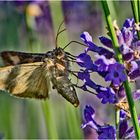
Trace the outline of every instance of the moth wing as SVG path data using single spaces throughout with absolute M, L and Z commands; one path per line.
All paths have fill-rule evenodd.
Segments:
M 46 99 L 48 96 L 50 82 L 49 77 L 46 70 L 45 70 L 43 66 L 42 67 L 43 62 L 37 62 L 35 63 L 24 64 L 13 66 L 9 66 L 1 68 L 0 69 L 0 90 L 5 90 L 9 92 L 13 95 L 18 97 L 22 97 L 27 98 L 25 97 L 32 98 Z
M 43 61 L 42 60 L 45 56 L 45 54 L 41 53 L 27 53 L 23 52 L 9 51 L 2 51 L 4 52 L 0 52 L 1 57 L 3 61 L 6 66 L 13 65 L 28 63 L 39 62 Z

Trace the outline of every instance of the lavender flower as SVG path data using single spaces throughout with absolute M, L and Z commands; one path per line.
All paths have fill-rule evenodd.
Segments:
M 127 79 L 125 74 L 124 71 L 124 66 L 122 64 L 116 63 L 115 64 L 111 64 L 107 67 L 110 67 L 108 69 L 108 73 L 105 78 L 105 81 L 111 81 L 112 82 L 114 86 L 118 86 L 123 82 L 127 80 L 125 79 Z
M 97 46 L 97 45 L 92 42 L 92 38 L 89 34 L 88 32 L 83 32 L 85 33 L 81 34 L 81 38 L 88 47 L 85 49 L 85 53 L 86 52 L 90 51 L 98 53 L 99 55 L 103 55 L 107 57 L 109 59 L 113 57 L 114 53 L 102 47 Z
M 102 36 L 99 37 L 100 42 L 108 48 L 106 48 L 102 47 L 95 44 L 92 39 L 88 32 L 83 32 L 80 37 L 84 42 L 87 46 L 83 53 L 80 54 L 77 58 L 77 63 L 85 70 L 90 71 L 89 74 L 89 78 L 90 76 L 91 72 L 97 73 L 104 78 L 105 81 L 111 82 L 111 83 L 108 88 L 101 85 L 96 84 L 93 79 L 87 78 L 89 79 L 84 80 L 84 84 L 81 88 L 86 91 L 88 87 L 89 87 L 96 91 L 97 93 L 97 97 L 102 100 L 101 101 L 103 104 L 108 103 L 115 103 L 120 100 L 119 99 L 123 92 L 123 96 L 125 96 L 124 92 L 125 94 L 124 88 L 122 85 L 123 82 L 127 80 L 127 75 L 129 80 L 136 80 L 140 75 L 140 70 L 138 66 L 139 60 L 138 51 L 140 47 L 140 40 L 139 42 L 136 36 L 136 31 L 135 24 L 133 19 L 127 19 L 124 23 L 124 24 L 121 30 L 114 21 L 114 26 L 119 43 L 120 47 L 120 50 L 123 56 L 124 62 L 124 64 L 122 64 L 118 63 L 115 56 L 114 57 L 113 44 L 111 40 L 112 39 Z M 93 61 L 91 57 L 88 55 L 89 51 L 92 52 L 97 53 L 96 58 L 97 59 Z M 81 79 L 79 76 L 78 74 L 79 79 Z
M 119 131 L 119 139 L 135 139 L 135 135 L 133 127 L 129 127 L 128 124 L 128 122 L 127 117 L 124 111 L 122 109 L 120 112 L 120 116 Z
M 109 87 L 105 88 L 105 87 L 98 86 L 98 88 L 96 90 L 98 94 L 97 95 L 98 98 L 103 100 L 101 102 L 101 103 L 106 104 L 107 102 L 110 103 L 114 104 L 117 103 L 117 98 L 113 89 Z
M 96 69 L 99 71 L 108 71 L 108 68 L 109 64 L 112 64 L 116 61 L 112 58 L 113 59 L 108 59 L 103 55 L 99 56 L 101 55 L 96 55 L 96 59 L 95 64 L 96 64 L 98 68 Z
M 119 43 L 120 49 L 121 54 L 122 52 L 123 60 L 124 60 L 123 64 L 120 64 L 117 60 L 114 54 L 113 48 L 113 44 L 110 38 L 109 38 L 102 36 L 99 37 L 100 42 L 107 48 L 105 48 L 97 45 L 92 41 L 92 37 L 88 34 L 90 33 L 85 32 L 81 34 L 81 38 L 87 46 L 83 53 L 81 53 L 78 57 L 80 56 L 84 54 L 88 56 L 86 59 L 82 59 L 81 63 L 80 65 L 77 58 L 77 62 L 80 66 L 85 68 L 88 73 L 87 75 L 81 74 L 78 75 L 78 78 L 84 81 L 82 88 L 86 91 L 89 87 L 93 89 L 97 93 L 96 96 L 100 99 L 102 104 L 107 104 L 105 103 L 114 104 L 121 102 L 121 99 L 125 99 L 127 97 L 126 96 L 123 84 L 128 78 L 130 82 L 134 81 L 140 77 L 140 67 L 139 69 L 140 61 L 140 55 L 139 51 L 140 47 L 140 42 L 137 37 L 136 35 L 137 29 L 135 26 L 134 19 L 127 19 L 124 23 L 124 24 L 121 30 L 114 21 L 114 26 Z M 103 126 L 97 123 L 94 118 L 95 114 L 95 111 L 90 106 L 86 106 L 84 113 L 85 118 L 86 122 L 82 125 L 82 128 L 86 127 L 88 124 L 91 128 L 95 129 L 98 135 L 98 139 L 116 139 L 116 136 L 114 127 L 110 125 L 103 125 Z M 128 123 L 127 116 L 122 109 L 120 116 L 119 131 L 119 138 L 122 139 L 131 139 L 135 138 L 134 132 L 134 128 L 133 127 L 129 127 Z M 101 85 L 96 84 L 93 79 L 90 78 L 90 76 L 91 72 L 97 73 L 104 78 L 105 81 L 110 82 L 109 86 L 105 87 Z M 136 100 L 140 99 L 140 91 L 138 90 L 137 90 L 133 92 L 133 98 Z M 89 52 L 93 52 L 97 54 L 96 56 L 96 60 L 92 60 L 89 56 Z
M 113 48 L 113 45 L 111 39 L 108 38 L 103 36 L 100 36 L 99 39 L 102 44 L 109 48 Z
M 97 68 L 93 63 L 93 61 L 92 61 L 90 56 L 86 53 L 81 53 L 79 56 L 78 55 L 76 60 L 78 65 L 79 64 L 81 67 L 85 67 L 86 69 L 95 71 Z
M 96 122 L 94 118 L 95 116 L 95 111 L 91 106 L 87 105 L 86 106 L 84 110 L 84 113 L 85 123 L 82 124 L 81 127 L 82 128 L 84 129 L 86 126 L 90 126 L 91 128 L 95 129 L 98 135 L 98 138 L 99 140 L 104 139 L 114 139 L 116 138 L 116 134 L 115 129 L 113 126 L 106 124 L 108 125 L 100 125 Z

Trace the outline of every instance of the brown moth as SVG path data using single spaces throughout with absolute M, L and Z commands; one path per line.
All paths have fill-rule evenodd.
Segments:
M 9 51 L 1 52 L 1 56 L 4 62 L 7 66 L 5 67 L 0 68 L 0 90 L 5 90 L 12 94 L 13 95 L 18 97 L 29 98 L 45 99 L 48 98 L 48 95 L 50 87 L 50 83 L 52 83 L 53 87 L 53 89 L 56 89 L 58 93 L 62 95 L 65 99 L 71 103 L 76 107 L 79 105 L 79 102 L 74 86 L 68 77 L 69 75 L 69 61 L 67 55 L 63 49 L 59 48 L 56 47 L 53 51 L 50 51 L 44 54 L 38 54 L 19 52 Z

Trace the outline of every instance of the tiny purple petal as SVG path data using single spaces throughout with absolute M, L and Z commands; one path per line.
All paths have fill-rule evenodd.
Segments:
M 119 130 L 119 137 L 120 139 L 124 138 L 124 136 L 128 128 L 128 124 L 126 119 L 120 121 Z
M 130 28 L 128 27 L 133 27 L 135 22 L 134 23 L 134 19 L 133 18 L 129 18 L 127 19 L 126 19 L 123 25 L 123 27 Z
M 92 61 L 90 56 L 89 55 L 85 53 L 81 53 L 79 56 L 78 55 L 76 60 L 77 64 L 78 64 L 82 67 L 88 68 L 93 66 L 93 61 Z
M 127 116 L 125 111 L 124 110 L 120 110 L 120 120 L 124 120 Z
M 85 80 L 86 82 L 89 78 L 90 80 L 90 75 L 88 71 L 84 71 L 82 72 L 78 72 L 78 78 L 84 81 Z
M 128 76 L 129 76 L 131 80 L 137 80 L 135 79 L 139 78 L 140 74 L 140 69 L 138 67 L 137 69 L 128 74 Z
M 123 55 L 123 57 L 124 61 L 128 61 L 128 62 L 134 59 L 134 53 L 130 52 L 131 53 L 127 53 Z
M 98 132 L 98 139 L 101 140 L 106 139 L 110 139 L 115 140 L 116 138 L 116 132 L 114 127 L 110 125 L 105 125 L 107 126 L 102 126 L 98 129 L 97 134 Z
M 108 71 L 109 71 L 105 78 L 105 81 L 112 81 L 114 86 L 118 86 L 127 79 L 127 78 L 124 72 L 124 66 L 123 65 L 119 63 L 114 63 L 116 64 L 110 64 L 108 67 Z
M 123 55 L 129 53 L 134 53 L 134 51 L 125 44 L 121 45 L 120 49 Z
M 138 69 L 138 65 L 135 61 L 131 61 L 130 63 L 131 67 L 129 71 L 131 72 L 137 69 Z
M 133 32 L 129 30 L 131 29 L 124 27 L 123 27 L 121 31 L 123 35 L 124 41 L 127 46 L 130 46 L 133 40 Z
M 119 32 L 117 36 L 118 37 L 118 41 L 120 46 L 124 44 L 125 43 L 124 40 L 123 36 L 121 32 Z
M 102 44 L 110 48 L 113 48 L 113 45 L 111 39 L 108 38 L 103 36 L 100 36 L 99 38 Z
M 139 100 L 140 98 L 140 89 L 137 90 L 133 92 L 133 96 L 134 100 Z
M 100 55 L 96 55 L 97 61 L 96 59 L 95 63 L 98 67 L 97 70 L 100 71 L 107 71 L 108 70 L 108 66 L 109 64 L 113 64 L 115 61 L 115 59 L 111 58 L 113 59 L 107 59 L 104 55 L 98 56 Z
M 107 102 L 113 104 L 117 102 L 117 97 L 116 99 L 115 93 L 113 89 L 108 87 L 107 88 L 99 86 L 98 87 L 96 90 L 97 94 L 98 92 L 97 97 L 100 99 L 102 99 L 101 103 L 106 104 Z
M 84 122 L 81 126 L 81 128 L 85 128 L 87 125 L 95 129 L 96 130 L 97 130 L 99 126 L 95 121 L 94 119 L 95 115 L 95 111 L 90 105 L 86 105 L 85 110 L 84 108 L 84 112 L 85 124 Z
M 92 121 L 90 120 L 94 119 L 95 115 L 95 111 L 90 105 L 86 105 L 84 111 L 84 116 L 87 122 L 88 121 Z
M 80 37 L 81 37 L 81 38 L 85 43 L 86 45 L 88 41 L 89 43 L 89 41 L 92 42 L 92 38 L 88 32 L 83 32 Z

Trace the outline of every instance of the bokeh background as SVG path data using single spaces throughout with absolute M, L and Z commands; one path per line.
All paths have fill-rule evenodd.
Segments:
M 0 51 L 7 50 L 29 52 L 44 53 L 55 48 L 56 44 L 55 39 L 58 27 L 64 19 L 64 23 L 62 29 L 66 28 L 67 30 L 59 35 L 58 42 L 58 47 L 63 47 L 71 41 L 74 40 L 81 42 L 80 35 L 82 32 L 87 31 L 91 34 L 95 43 L 99 43 L 98 36 L 107 34 L 106 25 L 101 5 L 99 1 L 40 1 L 36 0 L 28 1 L 22 1 L 0 1 Z M 96 119 L 102 123 L 105 122 L 111 122 L 113 125 L 114 113 L 114 108 L 108 105 L 101 105 L 99 100 L 91 94 L 76 88 L 80 102 L 80 106 L 76 108 L 69 103 L 54 90 L 50 90 L 50 97 L 48 101 L 43 101 L 32 99 L 22 99 L 16 98 L 3 91 L 0 92 L 0 137 L 7 139 L 27 139 L 32 138 L 40 139 L 44 138 L 53 139 L 68 139 L 96 138 L 94 131 L 89 128 L 83 130 L 80 128 L 83 118 L 83 109 L 85 104 L 89 104 L 96 108 Z M 117 19 L 118 23 L 121 27 L 125 19 L 132 17 L 132 12 L 130 2 L 124 1 L 108 1 L 113 19 Z M 77 44 L 72 44 L 67 47 L 66 51 L 67 51 L 74 55 L 77 55 L 84 50 L 84 46 Z M 107 84 L 97 75 L 92 75 L 96 82 L 105 85 Z M 74 64 L 72 64 L 71 69 L 75 70 Z M 0 66 L 4 65 L 0 59 Z M 74 78 L 72 82 L 75 82 Z

